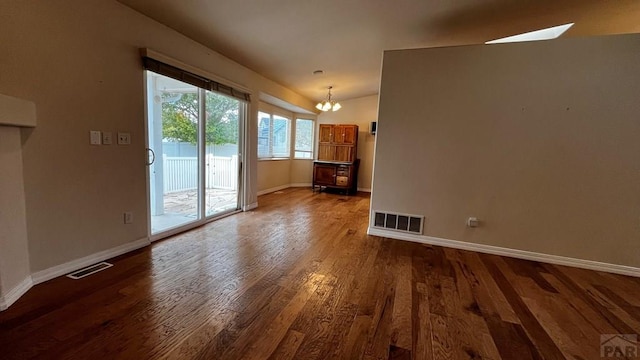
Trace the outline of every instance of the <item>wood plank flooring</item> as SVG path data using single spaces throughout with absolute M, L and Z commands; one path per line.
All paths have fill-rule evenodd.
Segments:
M 0 313 L 0 358 L 5 359 L 468 359 L 600 359 L 600 334 L 638 334 L 640 330 L 640 279 L 490 255 L 367 236 L 369 198 L 365 193 L 350 197 L 323 193 L 313 193 L 308 189 L 291 189 L 259 197 L 259 209 L 232 216 L 112 260 L 114 267 L 80 280 L 58 278 L 37 286 L 7 310 Z

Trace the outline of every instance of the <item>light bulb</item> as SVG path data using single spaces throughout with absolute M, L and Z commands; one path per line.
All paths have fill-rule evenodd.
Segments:
M 337 110 L 341 109 L 342 106 L 337 102 L 335 102 L 332 108 L 333 111 L 339 111 Z

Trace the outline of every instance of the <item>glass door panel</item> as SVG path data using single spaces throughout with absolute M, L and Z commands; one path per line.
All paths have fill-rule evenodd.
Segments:
M 151 235 L 165 232 L 198 221 L 200 217 L 200 185 L 199 127 L 202 99 L 198 88 L 189 84 L 147 71 L 147 132 L 149 149 L 155 159 L 149 166 L 149 176 L 151 228 Z
M 243 106 L 240 101 L 217 93 L 206 91 L 205 97 L 206 111 L 205 142 L 206 140 L 205 161 L 205 216 L 209 217 L 239 209 L 240 139 L 240 118 Z

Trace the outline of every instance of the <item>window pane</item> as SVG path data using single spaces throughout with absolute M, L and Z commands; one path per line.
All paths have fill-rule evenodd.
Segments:
M 258 157 L 271 157 L 270 150 L 270 115 L 266 113 L 260 112 L 258 114 Z
M 274 115 L 273 118 L 273 134 L 272 139 L 273 143 L 272 148 L 272 155 L 275 157 L 288 157 L 290 153 L 289 138 L 289 119 L 280 116 Z
M 310 152 L 299 151 L 295 151 L 295 158 L 304 159 L 311 159 L 312 157 L 312 153 Z
M 296 119 L 296 126 L 295 149 L 296 150 L 295 157 L 298 158 L 312 158 L 313 140 L 313 121 L 305 119 Z M 309 154 L 307 155 L 298 155 L 301 150 L 303 152 L 299 154 Z

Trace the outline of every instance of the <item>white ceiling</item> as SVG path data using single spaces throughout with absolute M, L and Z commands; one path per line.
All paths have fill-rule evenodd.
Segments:
M 376 94 L 379 88 L 382 54 L 384 50 L 475 44 L 498 38 L 571 22 L 576 23 L 564 36 L 582 36 L 640 32 L 640 0 L 372 0 L 238 0 L 232 1 L 194 0 L 117 0 L 122 3 L 166 25 L 281 84 L 311 99 L 318 101 L 326 98 L 327 86 L 334 85 L 334 99 L 341 100 Z M 324 69 L 325 75 L 312 75 L 313 70 Z

